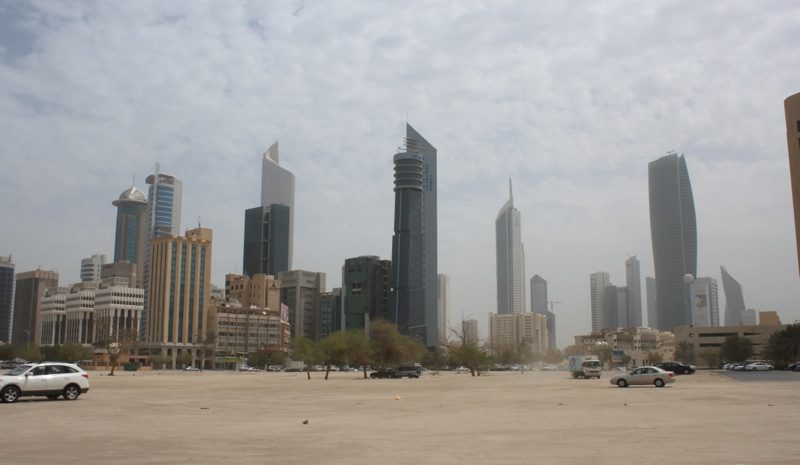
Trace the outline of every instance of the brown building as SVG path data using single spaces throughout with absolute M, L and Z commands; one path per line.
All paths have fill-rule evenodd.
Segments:
M 790 175 L 793 199 L 798 260 L 798 268 L 800 268 L 800 92 L 787 98 L 784 103 L 785 108 Z
M 30 344 L 40 346 L 41 324 L 41 308 L 42 300 L 48 288 L 57 287 L 59 276 L 57 272 L 37 269 L 33 271 L 18 273 L 16 277 L 16 288 L 14 306 L 13 326 L 11 342 L 18 347 L 23 347 Z
M 208 330 L 208 310 L 210 305 L 212 245 L 212 230 L 203 227 L 186 231 L 186 237 L 159 237 L 152 240 L 151 264 L 148 282 L 147 315 L 147 329 L 142 347 L 166 356 L 174 369 L 177 365 L 179 357 L 186 360 L 189 353 L 193 364 L 204 348 Z
M 130 287 L 141 287 L 141 286 L 138 280 L 143 278 L 142 274 L 138 274 L 138 271 L 141 266 L 127 261 L 116 262 L 102 265 L 101 270 L 101 279 L 114 278 L 126 278 L 130 284 Z
M 245 308 L 253 306 L 275 310 L 280 310 L 280 299 L 281 281 L 274 278 L 273 276 L 261 273 L 257 273 L 249 277 L 235 274 L 227 274 L 225 284 L 225 300 L 230 301 L 237 301 Z
M 696 360 L 699 365 L 714 367 L 720 362 L 720 351 L 725 338 L 732 335 L 748 338 L 752 342 L 753 354 L 752 359 L 760 359 L 771 335 L 784 329 L 785 325 L 780 324 L 780 320 L 775 312 L 761 312 L 760 317 L 761 324 L 755 325 L 745 325 L 714 327 L 686 326 L 678 327 L 674 329 L 676 344 L 686 342 L 692 345 Z

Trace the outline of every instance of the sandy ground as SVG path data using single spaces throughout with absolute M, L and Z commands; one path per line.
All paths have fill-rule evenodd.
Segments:
M 75 402 L 24 399 L 15 404 L 0 404 L 0 463 L 5 464 L 415 464 L 799 464 L 800 450 L 797 437 L 800 426 L 800 373 L 786 381 L 738 381 L 715 371 L 680 377 L 667 388 L 637 387 L 622 389 L 610 385 L 608 371 L 601 380 L 572 380 L 564 372 L 493 373 L 479 377 L 448 372 L 416 379 L 386 380 L 361 380 L 361 373 L 332 373 L 332 379 L 324 382 L 322 373 L 313 373 L 310 382 L 303 373 L 151 372 L 109 377 L 91 373 L 92 390 Z

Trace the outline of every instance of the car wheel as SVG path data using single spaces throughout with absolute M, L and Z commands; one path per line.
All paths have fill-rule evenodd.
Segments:
M 0 395 L 0 401 L 4 403 L 14 403 L 19 399 L 20 395 L 20 391 L 17 387 L 13 386 L 7 386 Z
M 654 385 L 659 388 L 664 387 L 665 383 L 662 379 L 658 378 L 654 381 Z
M 80 389 L 75 384 L 71 384 L 66 386 L 63 392 L 63 395 L 66 400 L 75 400 L 79 397 L 80 393 Z
M 627 381 L 623 379 L 619 379 L 616 384 L 619 386 L 617 387 L 624 388 L 628 386 L 628 385 Z
M 59 396 L 59 394 L 50 394 L 52 395 L 47 395 L 47 398 L 50 400 L 56 400 Z

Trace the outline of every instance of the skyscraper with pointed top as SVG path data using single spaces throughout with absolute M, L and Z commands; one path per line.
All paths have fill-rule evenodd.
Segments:
M 111 202 L 117 209 L 116 228 L 114 254 L 113 262 L 127 261 L 136 266 L 137 283 L 129 283 L 133 287 L 143 287 L 145 259 L 145 246 L 147 231 L 147 199 L 144 193 L 133 185 L 122 192 L 117 200 Z
M 697 226 L 691 185 L 684 156 L 671 153 L 648 164 L 650 219 L 656 286 L 657 328 L 668 332 L 678 326 L 691 324 L 691 310 L 687 302 L 684 278 L 687 274 L 697 277 Z
M 513 206 L 512 182 L 509 178 L 509 198 L 498 213 L 495 224 L 496 228 L 497 295 L 497 314 L 524 313 L 526 305 L 525 292 L 525 272 L 524 249 L 521 239 L 520 211 Z
M 395 322 L 400 330 L 423 342 L 430 348 L 439 344 L 438 297 L 437 200 L 437 150 L 410 125 L 406 124 L 405 150 L 394 155 L 395 185 L 395 213 L 392 252 L 392 295 L 390 305 L 390 319 Z

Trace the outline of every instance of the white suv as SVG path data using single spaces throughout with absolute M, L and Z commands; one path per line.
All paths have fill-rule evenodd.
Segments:
M 68 400 L 76 400 L 80 394 L 88 392 L 89 388 L 88 374 L 76 365 L 67 363 L 43 362 L 22 365 L 0 376 L 0 402 L 7 403 L 13 403 L 23 396 L 45 396 L 49 399 L 54 400 L 61 396 Z

